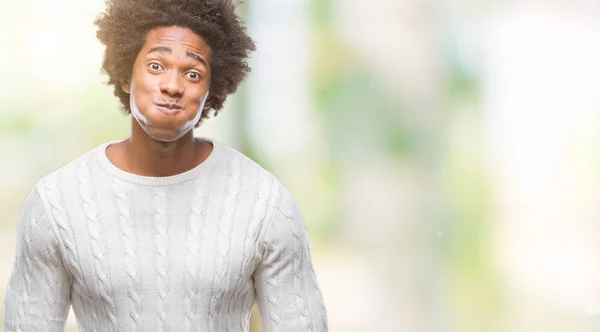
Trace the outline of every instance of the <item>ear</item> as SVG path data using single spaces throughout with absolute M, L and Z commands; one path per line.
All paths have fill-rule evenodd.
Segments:
M 126 81 L 122 81 L 121 83 L 121 87 L 124 92 L 129 94 L 130 92 L 130 83 Z

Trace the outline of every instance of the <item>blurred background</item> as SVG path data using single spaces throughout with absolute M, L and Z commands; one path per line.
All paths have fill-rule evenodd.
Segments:
M 600 318 L 600 2 L 581 0 L 534 1 L 460 0 L 247 0 L 240 10 L 258 47 L 251 60 L 252 74 L 218 117 L 208 120 L 195 132 L 239 149 L 277 176 L 293 192 L 304 214 L 318 280 L 325 299 L 331 331 L 350 332 L 368 331 L 465 332 L 599 331 Z M 100 70 L 103 49 L 95 36 L 94 17 L 105 8 L 102 0 L 0 0 L 0 299 L 4 294 L 12 268 L 19 214 L 27 194 L 38 179 L 105 141 L 127 138 L 129 125 Z M 67 331 L 77 331 L 76 320 L 70 315 Z M 257 315 L 253 316 L 253 331 L 260 331 Z

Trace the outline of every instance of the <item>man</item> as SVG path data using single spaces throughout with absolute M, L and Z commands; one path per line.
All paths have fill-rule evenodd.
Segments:
M 126 113 L 131 113 L 131 135 L 127 140 L 104 143 L 41 179 L 29 194 L 20 219 L 16 259 L 6 296 L 3 327 L 5 331 L 62 331 L 71 304 L 82 331 L 248 331 L 250 310 L 256 300 L 265 331 L 327 331 L 326 313 L 316 280 L 301 214 L 293 197 L 275 177 L 235 150 L 212 140 L 195 138 L 192 130 L 212 112 L 216 114 L 222 107 L 227 95 L 234 92 L 249 70 L 245 59 L 255 47 L 235 13 L 231 0 L 113 0 L 107 2 L 107 10 L 97 20 L 99 39 L 107 46 L 103 66 Z

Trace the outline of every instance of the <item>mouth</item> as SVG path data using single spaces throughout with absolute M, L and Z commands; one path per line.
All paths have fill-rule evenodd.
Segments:
M 155 103 L 156 106 L 158 110 L 164 113 L 169 114 L 174 114 L 180 112 L 183 108 L 182 106 L 174 103 Z

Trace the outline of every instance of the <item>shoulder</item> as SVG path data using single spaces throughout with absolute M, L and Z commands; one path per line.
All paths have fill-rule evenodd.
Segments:
M 72 159 L 58 168 L 48 173 L 36 182 L 34 188 L 39 194 L 45 203 L 51 203 L 56 198 L 58 193 L 62 192 L 68 188 L 74 186 L 84 178 L 89 177 L 84 170 L 90 165 L 95 149 L 92 149 Z
M 265 224 L 262 239 L 263 245 L 275 250 L 275 248 L 280 248 L 289 247 L 293 252 L 301 249 L 297 246 L 300 246 L 307 240 L 306 230 L 302 214 L 296 200 L 288 189 L 284 185 L 279 185 L 276 198 L 269 221 Z
M 221 146 L 223 157 L 221 165 L 223 171 L 231 178 L 237 178 L 247 186 L 253 187 L 254 186 L 258 187 L 258 190 L 269 190 L 274 197 L 276 197 L 281 187 L 283 187 L 282 183 L 274 174 L 246 155 L 233 147 L 222 145 Z
M 237 178 L 242 182 L 242 186 L 246 188 L 250 188 L 256 202 L 259 206 L 255 207 L 255 211 L 261 211 L 266 215 L 264 227 L 269 225 L 274 219 L 280 219 L 280 217 L 298 219 L 300 212 L 296 200 L 288 189 L 280 180 L 277 176 L 241 152 L 231 147 L 223 146 L 224 161 L 221 165 L 232 183 Z
M 22 208 L 18 225 L 18 239 L 27 245 L 27 250 L 39 251 L 48 250 L 49 246 L 54 246 L 57 244 L 55 234 L 55 230 L 50 219 L 50 209 L 47 205 L 48 202 L 44 193 L 43 181 L 45 177 L 36 183 L 27 196 Z
M 234 148 L 230 146 L 219 143 L 224 163 L 232 166 L 240 167 L 244 171 L 246 175 L 250 175 L 249 171 L 253 171 L 263 176 L 270 177 L 274 177 L 274 175 L 258 163 L 245 154 Z
M 228 156 L 227 159 L 230 163 L 239 166 L 232 166 L 242 168 L 243 177 L 248 181 L 255 181 L 259 187 L 264 187 L 265 191 L 270 191 L 270 205 L 268 211 L 268 217 L 264 226 L 267 228 L 274 227 L 286 227 L 286 224 L 290 222 L 303 226 L 302 216 L 296 199 L 290 191 L 277 177 L 257 163 L 242 153 L 235 149 L 230 147 L 225 147 Z
M 69 177 L 76 175 L 78 168 L 84 165 L 87 165 L 91 162 L 97 147 L 96 148 L 89 150 L 70 160 L 61 166 L 45 175 L 40 181 L 44 182 L 50 179 Z

